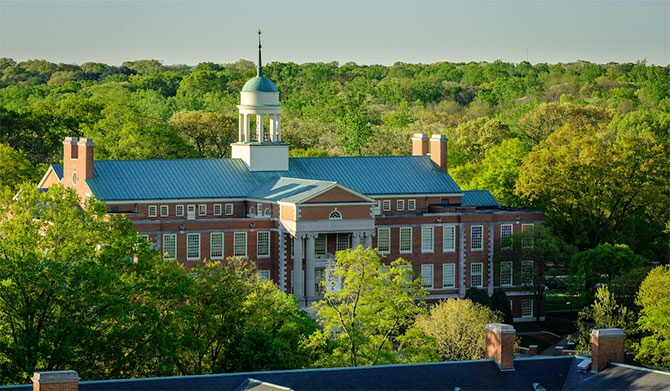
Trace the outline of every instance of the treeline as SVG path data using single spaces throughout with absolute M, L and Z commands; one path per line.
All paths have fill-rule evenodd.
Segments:
M 669 194 L 670 68 L 637 63 L 510 64 L 498 61 L 491 63 L 396 64 L 392 66 L 325 63 L 298 64 L 273 62 L 264 66 L 264 72 L 280 89 L 283 112 L 283 134 L 294 156 L 409 154 L 412 132 L 445 133 L 449 139 L 449 171 L 464 189 L 487 188 L 505 205 L 543 209 L 554 232 L 582 250 L 608 242 L 627 245 L 650 260 L 668 262 Z M 119 67 L 96 63 L 73 65 L 34 60 L 17 63 L 10 59 L 0 59 L 0 143 L 4 144 L 0 164 L 2 186 L 12 188 L 24 180 L 37 180 L 47 164 L 61 159 L 61 139 L 68 134 L 95 138 L 98 159 L 126 159 L 208 157 L 229 157 L 229 143 L 237 138 L 237 105 L 241 86 L 255 74 L 254 64 L 244 59 L 232 64 L 202 63 L 194 67 L 164 65 L 154 60 L 130 61 Z

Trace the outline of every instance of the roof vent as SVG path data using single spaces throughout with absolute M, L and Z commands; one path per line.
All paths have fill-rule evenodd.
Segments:
M 586 358 L 580 362 L 577 366 L 577 368 L 581 371 L 589 371 L 591 367 L 592 359 L 590 358 Z
M 544 386 L 539 383 L 533 383 L 533 389 L 536 391 L 544 391 L 547 389 Z

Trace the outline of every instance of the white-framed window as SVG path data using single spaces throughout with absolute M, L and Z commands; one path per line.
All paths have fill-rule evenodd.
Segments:
M 163 234 L 162 243 L 163 241 L 163 249 L 164 259 L 169 260 L 176 259 L 177 253 L 177 245 L 176 234 Z
M 443 273 L 442 278 L 443 284 L 443 288 L 455 288 L 455 263 L 446 263 L 441 266 L 443 266 Z
M 351 247 L 350 244 L 350 235 L 345 233 L 339 233 L 337 234 L 336 243 L 336 251 L 339 251 L 347 249 Z
M 522 285 L 533 285 L 534 269 L 534 264 L 533 260 L 522 260 L 521 265 L 521 281 Z
M 391 201 L 389 200 L 383 200 L 382 204 L 383 208 L 383 211 L 390 211 L 391 209 Z
M 198 215 L 201 216 L 206 216 L 207 214 L 207 205 L 205 204 L 199 204 L 198 207 Z
M 377 228 L 377 246 L 380 253 L 386 254 L 390 253 L 391 241 L 390 228 Z
M 532 249 L 534 245 L 534 244 L 532 236 L 526 237 L 525 238 L 525 234 L 523 238 L 522 236 L 522 248 L 527 249 Z M 534 224 L 530 223 L 526 224 L 522 224 L 522 232 L 527 232 L 532 235 L 532 232 L 534 228 Z
M 422 253 L 433 253 L 434 249 L 434 227 L 430 226 L 421 228 L 421 247 Z
M 327 235 L 325 234 L 319 234 L 314 240 L 315 245 L 314 250 L 315 251 L 315 255 L 325 255 L 327 250 Z
M 263 281 L 270 281 L 270 270 L 258 270 L 258 275 L 260 280 Z
M 262 216 L 263 206 L 263 204 L 261 203 L 257 203 L 257 212 L 259 217 Z
M 149 205 L 148 208 L 148 217 L 157 217 L 157 206 L 155 205 Z
M 227 203 L 229 204 L 225 204 L 225 215 L 233 215 L 233 204 L 231 203 Z
M 269 208 L 265 208 L 264 213 L 264 217 L 271 217 L 271 209 Z
M 257 234 L 257 258 L 270 257 L 270 231 L 258 231 Z
M 513 265 L 512 261 L 504 261 L 500 263 L 500 286 L 511 286 L 513 281 Z
M 513 225 L 511 224 L 502 224 L 500 227 L 501 248 L 504 249 L 511 249 L 512 247 L 512 242 L 511 237 L 513 233 Z
M 407 202 L 407 209 L 410 211 L 415 211 L 416 209 L 416 200 L 414 199 L 408 199 Z
M 222 214 L 222 205 L 220 204 L 214 204 L 213 207 L 213 215 L 217 215 L 218 216 Z
M 196 206 L 191 204 L 192 205 L 187 205 L 187 219 L 190 220 L 194 220 L 196 215 Z
M 447 225 L 443 227 L 443 252 L 455 252 L 456 246 L 455 247 L 456 242 L 455 235 L 456 231 L 456 227 L 453 225 Z
M 405 208 L 405 200 L 400 200 L 400 199 L 396 201 L 396 209 L 399 211 L 403 211 Z
M 184 205 L 176 205 L 175 208 L 175 215 L 178 216 L 184 216 Z
M 200 233 L 188 233 L 187 236 L 187 260 L 200 260 Z
M 329 220 L 341 220 L 342 218 L 342 214 L 336 209 L 329 214 Z
M 224 255 L 224 232 L 212 232 L 210 235 L 210 258 L 214 260 L 219 259 L 223 259 Z
M 141 234 L 140 236 L 145 240 L 148 242 L 150 242 L 150 239 L 148 234 Z
M 249 216 L 254 217 L 256 216 L 256 209 L 253 205 L 251 208 L 250 206 L 249 212 Z
M 401 227 L 399 230 L 399 252 L 403 254 L 412 253 L 412 227 Z
M 431 289 L 433 288 L 433 265 L 431 264 L 422 264 L 421 267 L 421 284 L 424 288 Z
M 247 256 L 247 232 L 234 232 L 234 256 L 243 257 Z
M 168 217 L 169 215 L 169 209 L 168 205 L 161 205 L 160 208 L 160 216 L 163 217 Z
M 479 287 L 479 288 L 483 287 L 483 263 L 472 263 L 471 266 L 471 287 Z
M 533 300 L 531 299 L 525 299 L 521 300 L 521 317 L 524 318 L 532 318 L 533 316 Z
M 483 225 L 472 225 L 471 228 L 471 251 L 483 251 Z

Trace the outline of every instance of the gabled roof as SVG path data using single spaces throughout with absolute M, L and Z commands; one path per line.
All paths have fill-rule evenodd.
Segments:
M 250 172 L 242 160 L 236 159 L 129 160 L 96 160 L 94 164 L 95 177 L 86 181 L 96 198 L 104 201 L 235 198 L 245 198 L 265 188 L 271 189 L 281 177 L 326 182 L 335 182 L 356 192 L 367 195 L 414 194 L 438 194 L 461 193 L 460 189 L 448 174 L 438 169 L 427 156 L 385 156 L 381 157 L 350 157 L 290 158 L 288 171 Z M 53 165 L 54 170 L 62 176 L 62 165 Z
M 487 207 L 497 207 L 498 203 L 493 195 L 487 190 L 467 190 L 463 192 L 463 196 L 461 200 L 461 205 L 464 206 Z

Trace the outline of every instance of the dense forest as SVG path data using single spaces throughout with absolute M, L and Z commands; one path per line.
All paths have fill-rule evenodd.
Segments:
M 669 220 L 670 67 L 636 63 L 600 65 L 582 61 L 566 64 L 495 63 L 395 64 L 391 66 L 326 63 L 295 64 L 274 62 L 264 66 L 264 74 L 278 84 L 283 108 L 283 134 L 294 156 L 410 154 L 410 134 L 417 132 L 446 134 L 449 139 L 449 171 L 463 189 L 490 189 L 503 205 L 544 209 L 551 230 L 582 251 L 606 243 L 627 245 L 636 253 L 653 261 L 668 262 Z M 6 58 L 0 60 L 0 184 L 11 192 L 20 182 L 39 180 L 47 164 L 61 160 L 62 137 L 83 135 L 95 139 L 97 159 L 229 157 L 229 143 L 237 138 L 237 108 L 241 86 L 256 73 L 252 62 L 243 60 L 230 64 L 202 63 L 194 67 L 182 65 L 166 66 L 155 60 L 128 61 L 117 67 L 99 63 L 56 64 L 41 60 L 17 62 Z

